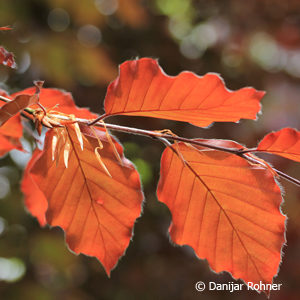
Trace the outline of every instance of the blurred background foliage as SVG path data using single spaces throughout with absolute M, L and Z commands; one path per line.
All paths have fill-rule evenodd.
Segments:
M 89 106 L 95 112 L 102 113 L 103 101 L 107 86 L 118 74 L 118 65 L 126 60 L 144 56 L 157 58 L 167 74 L 175 75 L 184 70 L 191 70 L 200 75 L 209 72 L 220 72 L 230 90 L 250 85 L 268 92 L 263 100 L 263 113 L 256 122 L 244 120 L 237 124 L 218 123 L 208 130 L 177 122 L 143 118 L 115 117 L 109 120 L 114 123 L 150 129 L 170 128 L 176 134 L 188 137 L 217 138 L 233 139 L 252 147 L 268 132 L 289 126 L 300 129 L 300 0 L 294 0 L 152 0 L 0 0 L 0 26 L 11 25 L 14 31 L 0 33 L 0 44 L 15 54 L 18 65 L 17 71 L 0 66 L 0 87 L 12 92 L 31 86 L 33 80 L 44 79 L 46 87 L 54 87 L 71 91 L 78 106 Z M 156 186 L 159 176 L 159 161 L 163 147 L 157 142 L 140 137 L 116 133 L 117 137 L 124 143 L 126 156 L 134 162 L 141 173 L 146 197 L 143 214 L 135 226 L 135 234 L 126 254 L 108 280 L 102 267 L 96 259 L 74 255 L 65 248 L 63 233 L 60 229 L 40 228 L 36 220 L 29 215 L 24 208 L 20 185 L 22 171 L 33 147 L 28 125 L 23 142 L 28 153 L 12 152 L 0 160 L 0 299 L 250 299 L 266 299 L 254 292 L 196 292 L 193 285 L 198 281 L 228 282 L 232 280 L 228 274 L 216 274 L 210 271 L 206 261 L 198 261 L 190 247 L 173 247 L 169 242 L 167 231 L 171 218 L 168 208 L 156 201 Z M 282 209 L 288 216 L 287 245 L 279 274 L 274 281 L 283 284 L 282 290 L 271 294 L 272 299 L 300 299 L 300 189 L 282 180 L 286 196 Z M 280 158 L 268 156 L 269 161 L 277 168 L 299 179 L 300 170 L 299 165 Z

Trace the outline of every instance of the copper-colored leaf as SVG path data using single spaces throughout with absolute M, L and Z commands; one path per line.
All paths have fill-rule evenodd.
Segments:
M 53 111 L 61 112 L 67 114 L 72 114 L 78 118 L 93 119 L 97 117 L 97 115 L 84 108 L 80 108 L 76 106 L 71 93 L 56 89 L 46 88 L 41 88 L 39 96 L 39 101 L 46 109 L 53 108 Z M 31 87 L 11 95 L 11 98 L 21 94 L 33 95 L 35 91 L 35 87 Z
M 103 265 L 108 275 L 128 246 L 132 233 L 134 222 L 141 212 L 141 205 L 143 198 L 139 176 L 133 165 L 124 157 L 122 147 L 114 140 L 115 145 L 122 160 L 123 166 L 117 161 L 104 131 L 95 129 L 96 134 L 104 146 L 101 152 L 101 159 L 113 177 L 109 177 L 99 163 L 95 154 L 95 150 L 99 145 L 96 137 L 89 127 L 81 125 L 80 128 L 84 136 L 84 151 L 82 151 L 74 127 L 58 128 L 49 131 L 46 135 L 44 151 L 31 170 L 31 174 L 39 188 L 44 192 L 48 202 L 48 210 L 46 215 L 47 223 L 53 226 L 59 226 L 66 231 L 66 240 L 71 250 L 75 252 L 97 257 Z M 57 142 L 56 148 L 61 147 L 56 152 L 59 156 L 57 161 L 52 161 L 52 141 L 55 134 L 60 141 L 64 138 L 60 131 L 65 131 L 70 141 L 71 146 L 68 161 L 68 168 L 65 167 L 63 156 L 64 143 Z
M 22 149 L 20 144 L 19 144 L 17 140 L 7 136 L 0 134 L 0 157 L 4 155 L 8 152 L 14 149 L 18 149 L 20 150 Z
M 16 138 L 18 138 L 22 137 L 23 131 L 23 127 L 22 127 L 20 115 L 19 114 L 9 119 L 4 125 L 0 127 L 0 134 Z M 1 103 L 0 106 L 1 108 Z
M 14 58 L 13 53 L 9 52 L 4 48 L 1 45 L 0 48 L 0 64 L 2 64 L 6 66 L 8 66 L 12 68 L 16 68 L 16 64 Z
M 4 104 L 0 109 L 0 126 L 2 126 L 11 118 L 20 112 L 24 109 L 30 106 L 39 102 L 39 96 L 40 88 L 42 87 L 43 83 L 42 81 L 37 81 L 35 82 L 36 88 L 36 92 L 32 95 L 20 94 L 16 96 L 13 100 Z
M 2 26 L 4 27 L 0 27 L 1 32 L 2 31 L 6 31 L 11 30 L 13 29 L 9 26 Z
M 32 157 L 24 171 L 24 173 L 21 185 L 21 189 L 25 197 L 25 205 L 28 210 L 32 215 L 36 217 L 42 227 L 46 225 L 46 220 L 45 215 L 47 210 L 48 204 L 44 194 L 42 192 L 37 186 L 31 177 L 30 171 L 32 167 L 40 156 L 42 151 L 36 148 L 33 153 Z
M 216 272 L 227 271 L 231 273 L 233 277 L 242 279 L 246 282 L 262 283 L 271 283 L 273 278 L 277 273 L 281 257 L 281 251 L 285 238 L 285 218 L 280 211 L 280 205 L 282 201 L 281 192 L 270 171 L 259 164 L 251 164 L 244 159 L 236 155 L 214 150 L 209 151 L 205 148 L 196 146 L 191 148 L 182 143 L 178 143 L 179 149 L 185 160 L 185 165 L 177 154 L 174 145 L 166 149 L 163 154 L 161 164 L 161 176 L 157 192 L 159 200 L 168 206 L 172 214 L 172 224 L 170 228 L 170 235 L 175 244 L 191 246 L 199 258 L 207 259 L 211 268 Z M 219 141 L 218 145 L 228 146 L 228 141 Z M 230 143 L 236 150 L 241 147 Z
M 260 101 L 265 93 L 248 87 L 232 92 L 225 88 L 223 80 L 216 74 L 210 74 L 200 77 L 190 72 L 182 72 L 177 77 L 173 77 L 166 75 L 155 60 L 147 58 L 137 60 L 124 62 L 120 67 L 120 75 L 115 81 L 111 83 L 108 89 L 105 101 L 105 106 L 106 116 L 117 115 L 123 115 L 142 116 L 160 118 L 180 121 L 189 122 L 197 126 L 205 127 L 216 121 L 230 121 L 234 122 L 238 121 L 242 118 L 251 119 L 255 119 L 257 114 L 260 110 Z
M 22 147 L 20 143 L 19 138 L 22 137 L 23 132 L 23 128 L 21 122 L 20 116 L 16 115 L 8 120 L 4 125 L 0 127 L 0 156 L 2 156 L 11 150 L 15 149 L 22 150 Z M 1 97 L 2 96 L 7 97 L 8 95 L 2 90 L 0 90 Z M 0 101 L 0 109 L 4 104 L 5 106 L 5 102 Z
M 278 131 L 267 134 L 259 144 L 257 150 L 261 152 L 266 152 L 278 155 L 293 160 L 300 162 L 300 133 L 298 130 L 291 128 L 285 128 Z

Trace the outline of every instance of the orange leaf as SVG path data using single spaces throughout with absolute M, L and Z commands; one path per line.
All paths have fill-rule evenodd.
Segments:
M 19 114 L 18 114 L 9 119 L 4 125 L 0 127 L 0 134 L 16 138 L 18 138 L 22 137 L 23 131 L 23 127 L 21 123 L 21 119 Z M 0 106 L 1 108 L 1 104 L 0 102 Z
M 242 118 L 251 119 L 255 119 L 257 114 L 260 110 L 260 100 L 265 93 L 251 88 L 244 88 L 234 92 L 230 91 L 225 87 L 222 79 L 216 74 L 210 74 L 200 77 L 190 72 L 182 72 L 177 77 L 173 77 L 166 75 L 155 60 L 147 58 L 137 60 L 124 62 L 120 67 L 120 75 L 115 81 L 111 83 L 108 89 L 105 101 L 105 116 L 122 115 L 142 116 L 166 119 L 189 122 L 197 126 L 205 127 L 216 121 L 230 121 L 234 122 L 238 121 Z
M 4 27 L 0 27 L 1 32 L 2 31 L 6 31 L 11 30 L 13 29 L 9 26 L 2 26 Z
M 282 199 L 280 189 L 276 183 L 270 171 L 260 165 L 252 164 L 236 155 L 214 150 L 206 151 L 207 148 L 195 146 L 191 148 L 182 143 L 178 143 L 179 149 L 185 160 L 185 165 L 177 154 L 174 145 L 166 149 L 163 154 L 161 164 L 161 176 L 157 192 L 159 200 L 167 205 L 172 214 L 172 224 L 170 228 L 170 235 L 175 244 L 191 246 L 199 258 L 207 259 L 211 268 L 216 272 L 227 271 L 231 273 L 233 277 L 240 278 L 246 282 L 262 283 L 271 283 L 273 278 L 277 273 L 281 258 L 281 251 L 285 238 L 285 218 L 280 211 L 280 206 Z M 228 146 L 228 141 L 218 141 L 218 145 Z M 233 148 L 235 143 L 229 143 Z M 237 144 L 236 149 L 241 148 Z
M 101 130 L 95 129 L 97 139 L 89 127 L 81 125 L 80 128 L 84 136 L 84 152 L 82 150 L 73 125 L 65 128 L 58 128 L 49 131 L 46 135 L 44 151 L 31 169 L 31 174 L 39 188 L 44 192 L 48 202 L 48 209 L 45 220 L 52 226 L 59 226 L 66 231 L 66 240 L 71 250 L 75 252 L 97 257 L 103 265 L 108 275 L 119 259 L 124 253 L 131 239 L 134 222 L 141 212 L 141 205 L 143 198 L 139 176 L 132 163 L 124 157 L 122 147 L 114 140 L 115 145 L 123 162 L 123 167 L 116 159 L 113 150 L 107 139 L 105 132 Z M 113 177 L 109 177 L 99 163 L 95 154 L 95 149 L 99 146 L 97 138 L 101 140 L 104 146 L 101 152 L 101 159 Z M 64 137 L 68 137 L 71 145 L 68 160 L 68 169 L 64 163 Z M 55 135 L 59 140 L 56 144 L 56 155 L 60 156 L 52 160 L 52 140 Z
M 21 145 L 17 140 L 10 137 L 5 136 L 1 134 L 0 135 L 0 157 L 4 155 L 8 152 L 14 149 L 22 150 L 20 149 L 22 149 Z
M 274 154 L 293 160 L 300 162 L 300 132 L 295 129 L 291 128 L 285 128 L 275 132 L 266 135 L 259 144 L 257 148 L 260 152 L 266 152 Z
M 30 106 L 39 102 L 39 95 L 40 89 L 43 85 L 43 81 L 37 81 L 35 82 L 36 88 L 35 94 L 31 95 L 21 94 L 17 95 L 13 100 L 4 104 L 0 109 L 0 126 L 2 126 L 11 118 L 29 106 Z
M 42 227 L 46 225 L 46 220 L 45 216 L 47 209 L 48 205 L 47 200 L 42 192 L 33 180 L 31 176 L 30 171 L 32 167 L 38 159 L 42 152 L 42 151 L 36 148 L 33 154 L 31 159 L 27 165 L 26 169 L 25 169 L 21 185 L 21 189 L 25 197 L 25 205 L 28 210 L 32 215 L 36 217 Z
M 39 95 L 39 101 L 44 107 L 49 108 L 53 108 L 53 111 L 61 112 L 67 114 L 73 114 L 78 118 L 93 119 L 97 117 L 97 115 L 91 112 L 85 108 L 80 108 L 76 106 L 71 93 L 56 89 L 46 88 L 42 88 Z M 31 95 L 35 93 L 35 88 L 31 87 L 11 95 L 12 96 L 23 94 Z
M 0 64 L 2 64 L 6 66 L 8 66 L 12 68 L 16 68 L 16 62 L 15 64 L 13 53 L 9 52 L 4 48 L 1 45 L 0 48 Z
M 19 141 L 19 138 L 22 137 L 23 132 L 23 128 L 21 122 L 20 115 L 16 115 L 8 120 L 4 125 L 0 127 L 0 156 L 2 156 L 11 150 L 15 149 L 22 150 L 22 147 Z M 0 95 L 5 96 L 3 97 L 8 97 L 7 93 L 5 91 L 1 90 L 0 91 Z M 5 103 L 1 101 L 0 101 L 0 109 Z

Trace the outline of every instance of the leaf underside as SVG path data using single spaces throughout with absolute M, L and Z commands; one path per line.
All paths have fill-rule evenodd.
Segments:
M 122 147 L 114 139 L 113 141 L 122 160 L 123 166 L 118 162 L 108 141 L 105 132 L 97 129 L 91 130 L 88 126 L 81 125 L 81 130 L 84 136 L 83 152 L 74 127 L 70 126 L 49 131 L 46 135 L 44 151 L 31 169 L 30 174 L 39 188 L 44 194 L 48 202 L 48 209 L 46 215 L 46 220 L 49 225 L 62 227 L 66 234 L 66 241 L 70 248 L 75 252 L 97 257 L 104 267 L 108 275 L 119 259 L 124 253 L 132 236 L 132 232 L 134 223 L 141 213 L 141 204 L 143 200 L 139 176 L 132 163 L 124 157 Z M 99 146 L 97 138 L 101 140 L 104 147 L 101 151 L 101 157 L 112 177 L 108 176 L 97 159 L 95 153 L 95 148 Z M 52 142 L 55 135 L 58 140 L 55 152 L 55 159 L 52 161 Z M 65 147 L 66 139 L 69 139 L 68 168 L 65 167 L 66 152 Z
M 0 127 L 0 157 L 4 155 L 11 150 L 15 149 L 22 150 L 22 147 L 20 143 L 19 138 L 21 138 L 23 134 L 23 128 L 21 123 L 21 119 L 19 115 L 16 115 L 8 120 L 4 125 Z M 5 97 L 9 97 L 8 96 L 4 91 L 0 90 L 0 94 Z M 5 106 L 5 103 L 0 101 L 0 109 L 4 104 Z
M 280 205 L 282 201 L 281 192 L 270 171 L 260 165 L 251 164 L 236 155 L 200 147 L 187 147 L 184 143 L 179 143 L 178 148 L 185 161 L 185 164 L 176 152 L 176 147 L 168 148 L 163 153 L 161 163 L 161 176 L 157 192 L 159 200 L 167 205 L 172 215 L 172 223 L 169 230 L 172 240 L 177 244 L 191 246 L 199 258 L 207 259 L 211 268 L 216 272 L 227 271 L 231 273 L 233 277 L 242 279 L 246 282 L 262 283 L 271 283 L 273 278 L 277 273 L 281 257 L 281 251 L 285 238 L 285 216 L 280 213 Z M 229 141 L 223 141 L 224 146 Z M 220 139 L 217 144 L 222 145 Z
M 45 226 L 47 224 L 45 215 L 48 207 L 47 199 L 43 193 L 38 187 L 35 182 L 32 178 L 30 172 L 33 165 L 35 164 L 42 152 L 42 151 L 36 148 L 33 153 L 31 158 L 24 171 L 23 178 L 21 184 L 21 190 L 25 197 L 25 205 L 28 210 L 33 216 L 37 218 L 38 221 L 41 226 Z
M 300 162 L 300 133 L 298 130 L 291 128 L 285 128 L 278 131 L 267 134 L 259 144 L 257 148 L 260 151 L 278 155 L 295 161 Z
M 49 88 L 41 88 L 39 96 L 39 102 L 47 109 L 51 108 L 55 111 L 60 112 L 66 114 L 73 114 L 75 117 L 80 118 L 89 119 L 93 119 L 97 117 L 97 115 L 91 112 L 85 108 L 81 108 L 77 107 L 71 94 L 62 90 Z M 31 87 L 24 90 L 18 92 L 11 95 L 11 97 L 15 97 L 20 94 L 33 95 L 35 91 L 35 87 Z M 33 108 L 37 108 L 37 106 L 33 106 Z
M 104 104 L 106 116 L 117 115 L 122 115 L 143 116 L 188 122 L 198 126 L 205 127 L 216 121 L 225 121 L 238 122 L 241 118 L 250 119 L 255 119 L 257 114 L 260 110 L 260 101 L 265 93 L 249 87 L 234 91 L 230 91 L 226 88 L 222 79 L 216 74 L 210 74 L 200 77 L 191 72 L 183 72 L 175 77 L 167 76 L 158 64 L 156 60 L 148 58 L 144 58 L 139 60 L 127 61 L 121 65 L 119 77 L 115 81 L 111 83 L 108 89 Z

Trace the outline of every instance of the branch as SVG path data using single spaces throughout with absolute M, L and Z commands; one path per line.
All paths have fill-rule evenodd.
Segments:
M 105 124 L 107 129 L 138 135 L 154 138 L 159 140 L 163 142 L 166 146 L 170 146 L 169 140 L 175 141 L 179 141 L 196 145 L 233 154 L 243 158 L 253 163 L 264 165 L 260 161 L 248 156 L 244 154 L 251 151 L 232 148 L 228 148 L 207 144 L 204 142 L 197 141 L 195 140 L 177 136 L 163 133 L 159 132 L 146 130 L 135 128 L 117 125 L 111 124 Z M 287 180 L 300 187 L 300 181 L 272 167 L 275 172 L 281 177 Z M 91 122 L 85 119 L 76 118 L 76 120 L 87 125 L 92 124 L 99 127 L 104 128 L 104 124 L 101 122 Z M 54 117 L 63 119 L 68 121 L 68 117 L 57 115 L 49 115 L 48 113 L 49 117 L 53 116 Z M 99 119 L 102 120 L 102 118 Z
M 164 143 L 165 146 L 170 146 L 169 140 L 174 141 L 179 141 L 200 146 L 220 151 L 231 153 L 243 158 L 253 163 L 259 164 L 263 165 L 262 162 L 244 154 L 251 152 L 259 152 L 255 148 L 251 149 L 241 149 L 229 148 L 207 144 L 203 142 L 174 135 L 174 134 L 163 133 L 158 131 L 152 131 L 129 127 L 105 123 L 101 122 L 106 116 L 105 114 L 100 116 L 96 119 L 91 121 L 86 119 L 77 118 L 72 120 L 67 116 L 59 115 L 48 113 L 46 116 L 62 120 L 78 121 L 77 122 L 85 124 L 89 126 L 95 126 L 108 129 L 126 133 L 144 136 L 152 138 L 159 140 Z M 275 172 L 281 177 L 287 180 L 300 187 L 300 181 L 272 167 Z M 30 115 L 34 115 L 35 109 L 25 108 L 24 111 Z M 0 96 L 0 100 L 2 100 L 6 102 L 10 102 L 11 100 L 3 96 Z M 21 113 L 23 117 L 29 118 L 30 119 L 28 115 Z

